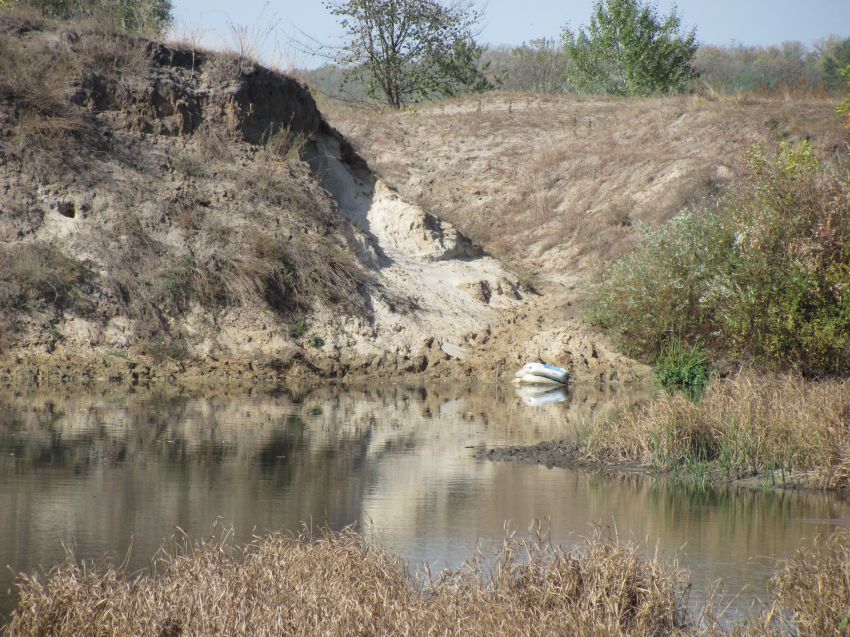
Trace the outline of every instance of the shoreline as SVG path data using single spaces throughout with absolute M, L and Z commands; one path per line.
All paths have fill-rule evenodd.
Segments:
M 783 472 L 779 470 L 769 473 L 760 473 L 744 477 L 731 477 L 710 464 L 705 465 L 699 474 L 683 466 L 672 469 L 664 469 L 632 462 L 606 462 L 587 458 L 583 444 L 564 440 L 542 442 L 534 445 L 522 446 L 485 447 L 474 454 L 475 459 L 497 462 L 508 462 L 530 465 L 542 465 L 549 469 L 561 469 L 576 470 L 608 476 L 621 476 L 638 475 L 675 484 L 708 489 L 725 488 L 737 488 L 761 491 L 816 491 L 844 496 L 850 494 L 850 490 L 841 488 L 828 488 L 820 486 L 817 481 L 817 472 L 813 470 Z
M 359 383 L 395 381 L 405 383 L 415 382 L 446 383 L 477 378 L 478 362 L 452 358 L 447 355 L 436 363 L 422 365 L 417 362 L 420 357 L 386 355 L 378 357 L 353 357 L 349 360 L 312 356 L 305 350 L 293 348 L 282 352 L 277 356 L 237 357 L 211 356 L 201 359 L 162 360 L 110 350 L 102 350 L 85 353 L 62 349 L 50 353 L 13 351 L 0 356 L 0 388 L 25 391 L 57 387 L 80 388 L 159 386 L 214 389 L 224 386 L 266 387 L 273 388 L 292 383 L 338 381 Z M 601 390 L 612 389 L 624 390 L 645 386 L 645 379 L 638 375 L 602 374 L 598 376 L 574 378 L 566 387 L 593 386 Z M 507 383 L 508 376 L 512 377 L 512 370 L 500 369 L 490 377 L 477 380 L 476 384 Z

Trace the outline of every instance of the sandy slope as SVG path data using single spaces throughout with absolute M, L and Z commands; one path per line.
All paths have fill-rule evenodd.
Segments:
M 519 306 L 523 298 L 515 275 L 507 270 L 495 259 L 486 255 L 450 224 L 439 219 L 403 197 L 365 168 L 354 170 L 342 160 L 337 139 L 323 136 L 317 143 L 317 153 L 309 160 L 322 185 L 333 195 L 340 213 L 352 224 L 352 233 L 360 260 L 376 273 L 378 282 L 389 294 L 374 297 L 372 309 L 373 336 L 402 356 L 411 356 L 421 349 L 439 349 L 453 358 L 464 358 L 464 344 L 470 335 L 486 330 L 503 314 Z M 376 351 L 374 339 L 359 338 L 354 346 L 361 352 Z M 425 365 L 421 359 L 416 367 Z

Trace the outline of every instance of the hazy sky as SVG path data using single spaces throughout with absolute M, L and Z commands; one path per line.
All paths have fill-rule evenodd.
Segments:
M 260 42 L 260 54 L 268 61 L 284 66 L 315 66 L 317 61 L 301 51 L 292 38 L 306 39 L 298 32 L 303 32 L 323 42 L 331 41 L 339 34 L 335 20 L 328 13 L 320 0 L 174 0 L 176 20 L 176 35 L 189 34 L 211 47 L 233 46 L 232 30 L 227 24 L 239 25 L 252 40 Z M 850 0 L 679 0 L 677 4 L 685 26 L 696 26 L 699 40 L 704 43 L 727 44 L 733 41 L 744 44 L 768 45 L 796 39 L 807 44 L 829 35 L 850 36 Z M 485 12 L 480 40 L 487 43 L 516 45 L 538 37 L 557 37 L 566 22 L 575 27 L 587 23 L 594 0 L 490 0 L 484 4 Z M 673 4 L 672 0 L 658 0 L 661 11 L 667 13 Z

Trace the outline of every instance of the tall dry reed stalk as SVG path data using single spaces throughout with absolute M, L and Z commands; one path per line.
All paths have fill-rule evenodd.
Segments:
M 633 462 L 670 470 L 698 463 L 710 463 L 733 479 L 770 472 L 806 471 L 811 473 L 816 485 L 825 488 L 850 488 L 850 380 L 811 382 L 795 376 L 767 376 L 746 372 L 727 379 L 715 379 L 699 402 L 693 402 L 684 396 L 664 394 L 649 402 L 637 405 L 616 416 L 594 424 L 588 438 L 587 452 L 591 458 L 602 461 Z

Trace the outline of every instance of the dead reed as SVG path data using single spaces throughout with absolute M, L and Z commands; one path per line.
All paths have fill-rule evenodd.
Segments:
M 686 634 L 686 586 L 682 570 L 656 556 L 642 560 L 635 545 L 599 537 L 587 540 L 583 549 L 570 552 L 550 546 L 541 536 L 529 543 L 510 537 L 496 555 L 478 555 L 460 569 L 431 577 L 411 578 L 402 560 L 370 545 L 351 529 L 340 532 L 321 531 L 316 539 L 270 534 L 239 548 L 233 545 L 226 536 L 192 544 L 184 539 L 157 555 L 149 574 L 129 574 L 121 567 L 99 567 L 72 559 L 45 574 L 21 575 L 18 584 L 18 605 L 7 628 L 10 635 L 465 635 L 615 635 L 654 636 Z
M 194 544 L 181 535 L 156 555 L 148 573 L 129 573 L 124 566 L 101 566 L 69 559 L 47 573 L 23 574 L 18 578 L 18 603 L 4 634 L 97 636 L 136 635 L 513 635 L 642 636 L 733 635 L 753 637 L 817 637 L 850 635 L 850 532 L 841 529 L 802 545 L 795 557 L 782 564 L 770 583 L 773 597 L 762 612 L 734 625 L 721 624 L 710 599 L 697 617 L 687 612 L 687 572 L 657 555 L 643 559 L 634 544 L 597 535 L 572 552 L 553 547 L 539 531 L 531 542 L 509 536 L 496 554 L 479 551 L 461 569 L 411 578 L 404 561 L 367 543 L 350 528 L 339 532 L 323 530 L 314 535 L 268 534 L 240 547 L 234 544 L 228 531 Z
M 845 529 L 839 529 L 828 535 L 822 535 L 799 547 L 795 556 L 783 564 L 771 580 L 773 600 L 759 617 L 751 620 L 746 627 L 740 627 L 732 634 L 749 637 L 780 637 L 791 635 L 798 637 L 848 637 L 850 633 L 850 533 Z
M 636 462 L 668 471 L 707 464 L 732 479 L 764 474 L 785 476 L 789 472 L 808 472 L 816 485 L 823 488 L 850 488 L 850 380 L 811 382 L 796 376 L 768 376 L 745 372 L 727 379 L 714 379 L 699 402 L 693 402 L 681 394 L 663 394 L 649 402 L 637 405 L 616 416 L 594 424 L 588 438 L 587 454 L 600 461 Z

